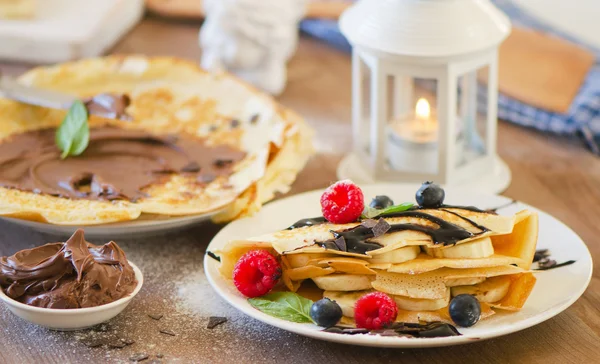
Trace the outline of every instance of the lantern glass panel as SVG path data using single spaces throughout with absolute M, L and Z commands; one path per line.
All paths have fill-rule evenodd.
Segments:
M 488 137 L 489 139 L 488 126 L 487 81 L 488 67 L 486 66 L 474 71 L 469 72 L 459 77 L 458 82 L 457 112 L 459 119 L 457 128 L 460 130 L 459 137 L 458 148 L 462 150 L 462 154 L 457 161 L 457 167 L 489 154 Z
M 438 131 L 439 127 L 437 116 L 437 79 L 414 78 L 406 75 L 398 74 L 387 77 L 388 96 L 386 113 L 388 120 L 386 133 L 387 155 L 385 168 L 389 170 L 407 173 L 427 173 L 436 174 L 438 170 Z

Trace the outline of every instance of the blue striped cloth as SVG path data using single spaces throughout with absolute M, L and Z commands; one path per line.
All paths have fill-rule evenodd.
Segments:
M 509 16 L 515 25 L 538 30 L 563 38 L 593 51 L 597 56 L 597 62 L 590 70 L 585 80 L 567 112 L 563 114 L 548 111 L 531 106 L 502 94 L 499 95 L 498 114 L 499 118 L 524 126 L 556 134 L 581 136 L 594 154 L 600 155 L 600 50 L 596 49 L 545 24 L 518 7 L 509 0 L 491 0 Z M 349 52 L 351 48 L 347 41 L 340 32 L 336 21 L 311 19 L 301 22 L 301 30 L 317 38 L 322 39 L 338 48 Z M 481 105 L 485 105 L 485 95 L 481 95 L 479 101 Z

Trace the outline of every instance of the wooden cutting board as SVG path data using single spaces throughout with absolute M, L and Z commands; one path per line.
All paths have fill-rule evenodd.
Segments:
M 203 18 L 202 0 L 146 0 L 146 5 L 149 10 L 159 15 L 169 17 L 192 19 L 199 19 Z M 337 18 L 348 6 L 352 4 L 353 0 L 309 0 L 307 12 L 307 17 L 312 18 Z
M 36 14 L 32 19 L 12 20 L 0 20 L 0 59 L 32 63 L 50 63 L 61 62 L 86 57 L 99 56 L 112 46 L 140 20 L 144 9 L 144 0 L 38 0 L 36 4 Z

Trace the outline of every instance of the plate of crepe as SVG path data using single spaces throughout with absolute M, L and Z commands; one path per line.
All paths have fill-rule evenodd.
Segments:
M 285 193 L 312 153 L 312 131 L 298 115 L 278 104 L 270 97 L 226 74 L 209 74 L 192 62 L 168 57 L 112 56 L 36 68 L 21 76 L 18 82 L 74 95 L 84 100 L 106 94 L 126 95 L 129 101 L 124 111 L 128 120 L 106 119 L 91 115 L 88 121 L 90 128 L 89 145 L 81 155 L 62 158 L 54 140 L 55 131 L 65 117 L 67 111 L 42 108 L 0 98 L 0 217 L 45 232 L 69 234 L 83 226 L 89 236 L 107 235 L 112 238 L 121 234 L 159 231 L 190 225 L 209 218 L 224 222 L 252 214 L 277 193 Z
M 583 294 L 591 279 L 592 261 L 586 245 L 571 229 L 552 216 L 531 206 L 496 195 L 482 195 L 462 190 L 447 189 L 444 205 L 439 208 L 416 208 L 405 212 L 377 217 L 386 228 L 383 233 L 363 220 L 354 223 L 339 225 L 329 223 L 321 218 L 307 219 L 321 216 L 319 200 L 323 191 L 312 191 L 270 203 L 254 216 L 232 222 L 218 233 L 208 247 L 221 261 L 207 255 L 204 261 L 206 275 L 212 286 L 223 299 L 242 312 L 267 324 L 308 337 L 335 342 L 365 346 L 410 348 L 455 345 L 493 338 L 528 328 L 553 317 L 567 308 Z M 341 328 L 354 326 L 353 311 L 357 299 L 368 292 L 379 291 L 393 298 L 399 308 L 395 326 L 424 327 L 429 324 L 453 324 L 448 306 L 454 296 L 463 293 L 473 295 L 481 304 L 481 316 L 476 324 L 468 328 L 457 327 L 459 335 L 428 337 L 386 336 L 376 332 L 329 332 L 311 323 L 290 322 L 259 311 L 237 290 L 231 278 L 234 265 L 243 254 L 254 249 L 267 249 L 280 261 L 283 273 L 276 290 L 293 291 L 314 301 L 326 297 L 336 300 L 342 310 Z M 414 201 L 416 186 L 399 184 L 379 184 L 362 187 L 366 203 L 376 196 L 387 195 L 397 203 Z M 539 270 L 551 260 L 552 269 Z M 338 243 L 339 236 L 345 236 L 343 244 Z M 354 238 L 360 234 L 359 245 Z

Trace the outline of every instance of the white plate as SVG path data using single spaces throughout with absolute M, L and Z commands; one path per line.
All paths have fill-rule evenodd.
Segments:
M 217 270 L 218 262 L 206 255 L 204 262 L 206 276 L 216 292 L 230 304 L 249 316 L 276 327 L 305 336 L 335 342 L 365 346 L 384 347 L 432 347 L 462 344 L 501 336 L 531 327 L 552 317 L 566 309 L 582 295 L 591 279 L 592 269 L 592 259 L 584 242 L 568 227 L 550 215 L 522 203 L 517 203 L 498 211 L 509 214 L 524 208 L 539 211 L 540 225 L 538 248 L 549 248 L 553 258 L 559 262 L 574 259 L 576 264 L 537 273 L 537 282 L 534 289 L 522 310 L 515 313 L 497 314 L 468 329 L 459 328 L 462 336 L 435 338 L 408 338 L 386 337 L 371 335 L 345 335 L 322 332 L 320 328 L 314 325 L 293 323 L 272 317 L 254 309 L 236 289 L 230 280 L 223 278 Z M 301 218 L 320 216 L 319 199 L 322 191 L 314 191 L 297 195 L 268 204 L 258 214 L 253 217 L 232 222 L 217 234 L 208 247 L 210 251 L 216 250 L 231 239 L 250 237 L 285 228 Z M 450 204 L 474 205 L 483 208 L 491 208 L 503 205 L 512 201 L 504 197 L 492 195 L 477 195 L 446 189 L 446 202 Z M 366 200 L 378 194 L 386 194 L 396 202 L 413 201 L 415 191 L 414 186 L 395 184 L 382 184 L 363 187 Z
M 79 228 L 84 228 L 86 237 L 89 238 L 116 240 L 123 237 L 138 235 L 145 235 L 153 233 L 161 233 L 190 226 L 209 219 L 221 210 L 208 213 L 196 215 L 177 217 L 158 217 L 146 218 L 143 216 L 136 220 L 130 221 L 97 225 L 56 225 L 45 223 L 5 217 L 0 217 L 0 219 L 14 224 L 23 226 L 39 232 L 63 236 L 70 236 Z

